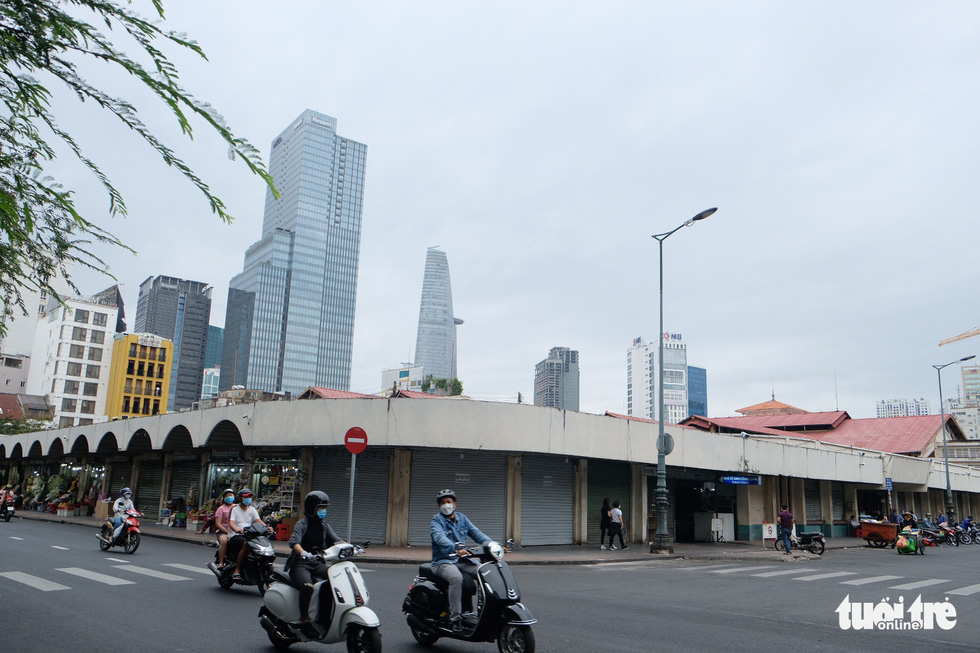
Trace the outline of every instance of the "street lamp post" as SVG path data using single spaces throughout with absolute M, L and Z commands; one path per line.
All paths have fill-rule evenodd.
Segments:
M 667 522 L 668 503 L 666 481 L 666 440 L 664 432 L 665 411 L 664 406 L 664 338 L 663 303 L 663 241 L 668 237 L 683 227 L 687 227 L 714 214 L 718 208 L 711 208 L 703 211 L 671 231 L 651 236 L 659 242 L 659 269 L 660 273 L 659 306 L 660 319 L 659 325 L 658 406 L 658 434 L 657 483 L 655 491 L 655 500 L 657 520 L 657 526 L 654 540 L 651 546 L 651 552 L 674 552 L 670 543 Z
M 932 365 L 937 371 L 939 388 L 941 423 L 943 438 L 944 461 L 946 484 L 946 504 L 947 518 L 950 523 L 954 523 L 955 508 L 952 495 L 950 478 L 946 429 L 941 381 L 941 370 L 948 366 L 973 359 L 976 355 L 972 355 L 941 365 Z

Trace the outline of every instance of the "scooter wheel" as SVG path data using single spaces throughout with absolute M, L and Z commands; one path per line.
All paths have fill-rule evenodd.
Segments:
M 127 537 L 123 545 L 125 553 L 130 554 L 134 553 L 138 549 L 140 542 L 140 533 L 130 533 Z
M 415 640 L 421 645 L 428 646 L 435 644 L 440 639 L 440 635 L 428 631 L 420 630 L 410 625 L 411 632 Z
M 823 555 L 825 548 L 825 542 L 818 540 L 814 540 L 810 545 L 809 549 L 810 553 L 818 555 Z
M 99 539 L 99 546 L 102 551 L 108 551 L 111 546 L 110 539 L 112 534 L 105 529 L 103 529 L 102 534 L 102 538 Z
M 378 629 L 374 628 L 359 626 L 352 626 L 348 629 L 347 642 L 347 649 L 348 653 L 381 653 L 382 649 L 382 642 L 380 633 Z
M 530 626 L 506 624 L 501 628 L 497 638 L 498 651 L 501 653 L 534 653 L 535 649 L 535 641 L 533 633 Z

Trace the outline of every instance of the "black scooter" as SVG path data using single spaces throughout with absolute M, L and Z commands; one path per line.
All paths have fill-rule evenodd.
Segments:
M 464 620 L 463 631 L 454 633 L 449 617 L 447 590 L 449 585 L 434 573 L 430 563 L 419 565 L 418 572 L 403 603 L 403 609 L 413 636 L 419 644 L 430 645 L 443 637 L 475 642 L 496 640 L 500 653 L 534 653 L 535 641 L 531 626 L 538 622 L 521 602 L 518 585 L 507 563 L 502 560 L 504 549 L 499 543 L 491 542 L 484 546 L 470 547 L 471 559 L 477 563 L 475 577 L 463 572 L 464 607 L 469 594 L 476 603 L 475 617 Z M 457 551 L 465 547 L 458 543 Z M 474 564 L 461 560 L 459 564 Z M 513 548 L 513 539 L 507 544 Z
M 218 567 L 218 553 L 216 550 L 214 561 L 207 566 L 216 576 L 220 586 L 226 590 L 237 584 L 256 587 L 263 596 L 272 581 L 273 564 L 275 560 L 275 552 L 269 539 L 267 530 L 254 524 L 244 530 L 243 535 L 245 542 L 241 545 L 248 548 L 241 566 L 241 579 L 234 579 L 234 573 L 236 561 L 226 554 L 225 566 Z

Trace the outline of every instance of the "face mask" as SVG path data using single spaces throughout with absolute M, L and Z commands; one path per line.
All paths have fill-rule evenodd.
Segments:
M 443 515 L 448 516 L 454 513 L 455 508 L 454 503 L 448 502 L 440 506 L 440 511 Z
M 230 496 L 224 498 L 224 502 L 229 505 L 233 504 L 234 502 L 234 497 Z
M 243 505 L 248 506 L 252 503 L 252 498 L 246 498 L 242 500 Z
M 326 509 L 316 510 L 316 514 L 318 518 L 322 519 L 326 517 L 327 511 Z

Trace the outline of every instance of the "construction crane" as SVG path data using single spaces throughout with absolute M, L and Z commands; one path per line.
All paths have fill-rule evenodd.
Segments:
M 938 345 L 941 346 L 965 339 L 975 336 L 980 335 L 980 326 L 978 326 L 969 331 L 953 337 L 943 340 Z

